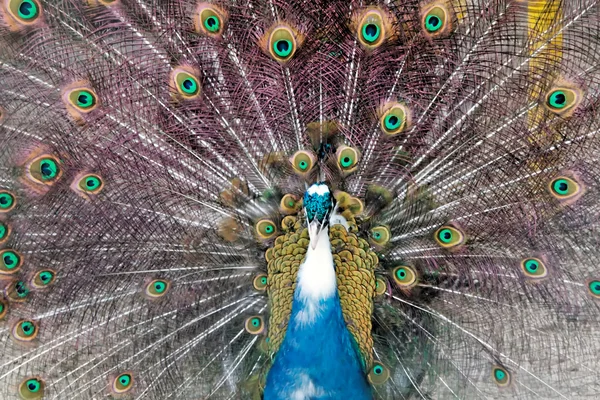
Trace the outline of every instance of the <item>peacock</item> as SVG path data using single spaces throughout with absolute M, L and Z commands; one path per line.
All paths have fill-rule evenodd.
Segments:
M 587 0 L 0 0 L 0 399 L 256 400 L 487 399 L 598 399 L 600 393 L 600 1 Z

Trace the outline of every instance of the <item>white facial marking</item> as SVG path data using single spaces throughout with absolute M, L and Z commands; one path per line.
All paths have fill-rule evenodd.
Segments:
M 313 184 L 308 188 L 307 192 L 311 195 L 315 194 L 322 195 L 326 194 L 330 192 L 328 186 L 324 184 Z

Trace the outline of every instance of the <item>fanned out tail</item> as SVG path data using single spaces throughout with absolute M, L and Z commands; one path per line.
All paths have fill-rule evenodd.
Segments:
M 599 121 L 600 5 L 595 0 L 418 0 L 377 2 L 337 1 L 48 0 L 0 0 L 0 280 L 0 399 L 91 399 L 107 397 L 139 399 L 262 399 L 267 375 L 288 326 L 298 270 L 308 249 L 307 207 L 302 198 L 309 185 L 323 181 L 332 189 L 336 210 L 348 227 L 332 224 L 329 231 L 341 308 L 376 399 L 580 399 L 597 397 L 600 344 L 600 253 L 598 249 L 600 161 Z

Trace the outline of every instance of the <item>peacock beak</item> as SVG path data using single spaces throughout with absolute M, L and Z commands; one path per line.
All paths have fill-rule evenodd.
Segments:
M 321 232 L 323 224 L 315 218 L 312 222 L 309 223 L 308 228 L 309 237 L 310 241 L 310 245 L 313 250 L 316 248 L 318 241 L 320 232 Z

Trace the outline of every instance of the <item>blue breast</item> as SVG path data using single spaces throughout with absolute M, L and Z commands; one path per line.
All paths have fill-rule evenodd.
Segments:
M 284 340 L 275 358 L 274 363 L 267 377 L 264 400 L 286 400 L 297 398 L 308 400 L 342 399 L 347 400 L 372 400 L 371 388 L 363 371 L 362 366 L 354 341 L 344 322 L 337 291 L 334 296 L 321 302 L 321 311 L 315 321 L 309 324 L 296 323 L 296 315 L 307 306 L 303 301 L 294 296 L 291 316 Z M 299 392 L 307 393 L 306 397 L 296 397 Z M 306 382 L 311 382 L 314 389 L 312 392 Z

